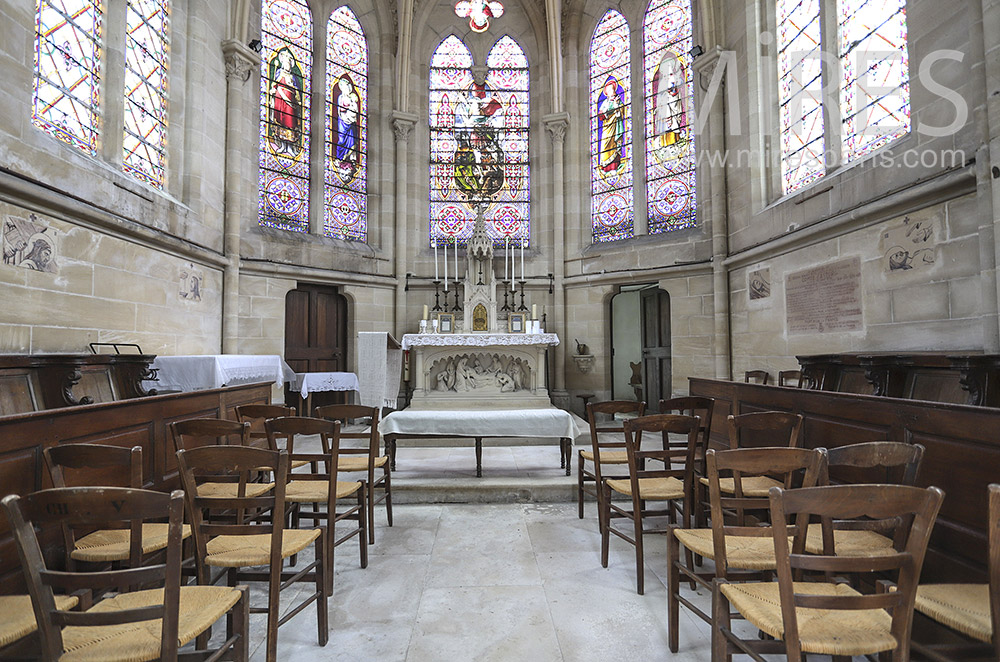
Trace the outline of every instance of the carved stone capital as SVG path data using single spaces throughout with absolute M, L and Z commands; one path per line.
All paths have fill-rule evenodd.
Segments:
M 392 126 L 396 142 L 407 142 L 410 134 L 414 127 L 418 119 L 417 115 L 400 111 L 393 111 L 391 117 Z
M 559 147 L 563 144 L 570 122 L 570 117 L 568 113 L 563 112 L 546 115 L 542 119 L 543 125 L 548 132 L 552 141 L 554 147 Z
M 253 70 L 259 66 L 261 60 L 260 55 L 241 42 L 234 40 L 226 40 L 222 44 L 227 81 L 244 82 L 248 80 Z

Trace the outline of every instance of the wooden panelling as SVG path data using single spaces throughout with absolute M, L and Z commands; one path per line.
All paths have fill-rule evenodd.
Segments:
M 717 398 L 716 415 L 713 424 L 713 442 L 725 442 L 725 415 L 719 412 L 730 408 L 740 412 L 767 410 L 794 411 L 805 416 L 803 444 L 807 448 L 830 447 L 881 439 L 924 444 L 926 451 L 917 481 L 922 486 L 935 485 L 945 491 L 946 496 L 931 541 L 931 547 L 924 565 L 923 581 L 986 581 L 986 549 L 987 484 L 1000 481 L 1000 409 L 995 408 L 780 387 L 714 380 L 690 379 L 690 394 Z M 849 480 L 856 477 L 834 474 L 831 479 Z
M 28 370 L 12 371 L 5 373 L 0 373 L 0 416 L 35 410 L 39 408 L 36 398 L 36 390 L 32 383 L 32 376 Z

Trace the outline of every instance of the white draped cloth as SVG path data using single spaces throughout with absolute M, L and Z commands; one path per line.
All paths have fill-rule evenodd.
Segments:
M 156 356 L 151 367 L 158 370 L 157 380 L 149 385 L 161 390 L 191 391 L 258 382 L 273 382 L 280 388 L 285 382 L 294 380 L 294 373 L 279 355 L 223 355 Z
M 360 402 L 363 406 L 384 408 L 396 408 L 402 373 L 402 350 L 397 348 L 399 343 L 386 332 L 358 332 L 358 371 Z
M 532 334 L 518 333 L 487 334 L 483 333 L 469 334 L 438 334 L 427 333 L 423 334 L 404 334 L 402 342 L 403 350 L 408 350 L 412 347 L 435 346 L 481 347 L 498 346 L 550 345 L 554 346 L 559 344 L 559 337 L 553 333 Z
M 482 437 L 574 438 L 584 433 L 583 421 L 570 413 L 556 408 L 506 410 L 497 409 L 465 410 L 414 410 L 408 409 L 389 413 L 379 423 L 379 434 L 416 435 Z
M 300 393 L 302 398 L 307 398 L 310 393 L 330 391 L 360 391 L 359 381 L 356 373 L 346 372 L 310 372 L 306 373 L 296 373 L 292 390 Z

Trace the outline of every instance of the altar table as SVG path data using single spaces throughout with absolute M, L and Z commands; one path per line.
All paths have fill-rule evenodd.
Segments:
M 279 388 L 286 382 L 294 380 L 294 373 L 279 355 L 250 355 L 221 354 L 207 355 L 157 356 L 153 362 L 151 368 L 158 370 L 156 388 L 161 391 L 190 391 L 267 381 L 272 382 Z
M 462 437 L 475 439 L 477 466 L 477 477 L 482 477 L 482 439 L 486 437 L 495 438 L 558 438 L 560 442 L 560 465 L 570 476 L 572 445 L 574 439 L 583 433 L 582 420 L 570 413 L 560 409 L 549 407 L 533 409 L 417 410 L 407 409 L 389 413 L 380 421 L 379 432 L 383 436 L 391 467 L 395 469 L 396 440 L 402 438 Z
M 312 393 L 316 392 L 339 391 L 360 391 L 360 386 L 357 374 L 350 372 L 308 372 L 304 373 L 296 373 L 291 390 L 299 393 L 299 409 L 300 415 L 309 416 L 312 410 L 311 403 Z

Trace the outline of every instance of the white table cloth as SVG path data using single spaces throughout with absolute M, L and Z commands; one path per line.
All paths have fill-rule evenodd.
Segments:
M 295 374 L 279 355 L 221 355 L 157 356 L 151 367 L 158 370 L 158 379 L 150 384 L 160 390 L 171 390 L 188 391 L 217 388 L 224 386 L 269 381 L 280 387 L 286 382 L 294 380 Z
M 307 398 L 310 393 L 330 391 L 360 391 L 359 379 L 355 373 L 347 372 L 310 372 L 306 373 L 295 373 L 295 379 L 291 390 L 299 392 L 302 398 Z
M 508 333 L 494 334 L 481 333 L 469 334 L 439 334 L 426 333 L 422 334 L 404 334 L 402 341 L 402 350 L 408 350 L 413 347 L 445 346 L 450 347 L 475 347 L 541 345 L 554 346 L 559 344 L 559 337 L 553 333 L 530 334 L 524 333 L 512 334 Z
M 389 413 L 380 421 L 379 430 L 381 435 L 394 434 L 403 436 L 413 434 L 439 436 L 491 437 L 574 438 L 584 433 L 583 420 L 564 410 L 553 408 L 502 410 L 403 410 Z

